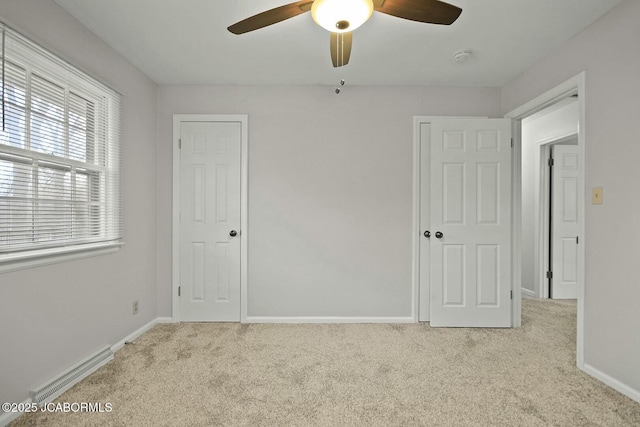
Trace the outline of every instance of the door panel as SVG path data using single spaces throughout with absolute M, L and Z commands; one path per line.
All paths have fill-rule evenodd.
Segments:
M 454 120 L 435 120 L 431 125 L 431 225 L 430 252 L 431 258 L 430 291 L 430 326 L 483 327 L 507 327 L 511 325 L 510 274 L 511 234 L 511 121 L 504 119 L 474 119 Z
M 577 257 L 579 228 L 578 215 L 579 197 L 578 145 L 555 145 L 552 150 L 554 160 L 552 186 L 552 272 L 553 270 L 551 297 L 555 299 L 573 299 L 578 297 L 577 268 Z
M 453 244 L 442 244 L 442 263 L 443 275 L 442 279 L 443 293 L 443 305 L 450 307 L 459 307 L 464 306 L 465 296 L 465 255 L 466 249 L 465 245 Z
M 180 259 L 180 315 L 182 321 L 240 321 L 240 173 L 241 151 L 241 124 L 237 122 L 182 122 L 180 130 L 182 147 L 180 151 L 181 172 L 180 205 L 181 226 Z M 230 236 L 231 230 L 236 230 L 236 236 Z
M 500 279 L 499 275 L 500 271 L 499 267 L 500 251 L 499 245 L 491 244 L 486 245 L 478 245 L 476 249 L 477 271 L 477 286 L 478 306 L 495 307 L 499 304 L 498 295 L 498 289 L 496 286 Z
M 500 173 L 500 165 L 496 163 L 477 164 L 477 175 L 476 179 L 477 187 L 477 218 L 478 224 L 487 225 L 495 225 L 499 224 L 500 203 L 499 185 Z
M 464 213 L 465 205 L 465 193 L 464 189 L 465 177 L 465 163 L 444 163 L 442 166 L 443 172 L 442 187 L 442 191 L 434 194 L 441 196 L 443 209 L 442 216 L 442 220 L 443 224 L 463 224 L 465 217 Z

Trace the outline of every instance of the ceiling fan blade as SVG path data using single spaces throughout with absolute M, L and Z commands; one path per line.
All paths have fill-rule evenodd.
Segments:
M 285 20 L 306 12 L 310 11 L 313 1 L 314 0 L 304 0 L 278 7 L 255 15 L 238 22 L 228 27 L 229 31 L 234 34 L 242 34 L 268 26 Z
M 404 19 L 433 24 L 450 25 L 458 18 L 462 11 L 462 9 L 456 6 L 437 0 L 384 0 L 374 2 L 374 8 L 376 11 Z
M 332 32 L 330 39 L 330 46 L 332 62 L 334 67 L 340 67 L 348 64 L 351 52 L 352 44 L 352 32 L 344 32 L 340 33 Z

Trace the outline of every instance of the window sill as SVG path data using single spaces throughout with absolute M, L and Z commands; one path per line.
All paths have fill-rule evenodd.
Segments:
M 106 244 L 83 245 L 37 251 L 33 251 L 22 253 L 0 255 L 0 274 L 20 270 L 76 260 L 113 253 L 119 250 L 124 243 L 112 243 Z

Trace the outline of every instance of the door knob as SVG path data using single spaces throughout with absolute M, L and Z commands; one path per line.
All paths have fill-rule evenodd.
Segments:
M 231 230 L 229 233 L 229 234 L 231 237 L 235 237 L 237 235 L 237 231 L 235 230 Z
M 439 239 L 441 239 L 443 237 L 443 233 L 439 231 L 438 230 L 435 234 L 435 237 Z
M 429 230 L 428 230 L 424 232 L 424 237 L 429 238 L 430 238 L 431 233 L 430 232 Z

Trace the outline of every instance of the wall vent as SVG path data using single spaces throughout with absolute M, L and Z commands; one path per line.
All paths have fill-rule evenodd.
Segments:
M 106 347 L 93 355 L 78 363 L 40 387 L 30 392 L 31 400 L 39 405 L 50 402 L 61 394 L 108 362 L 114 357 L 110 347 Z

